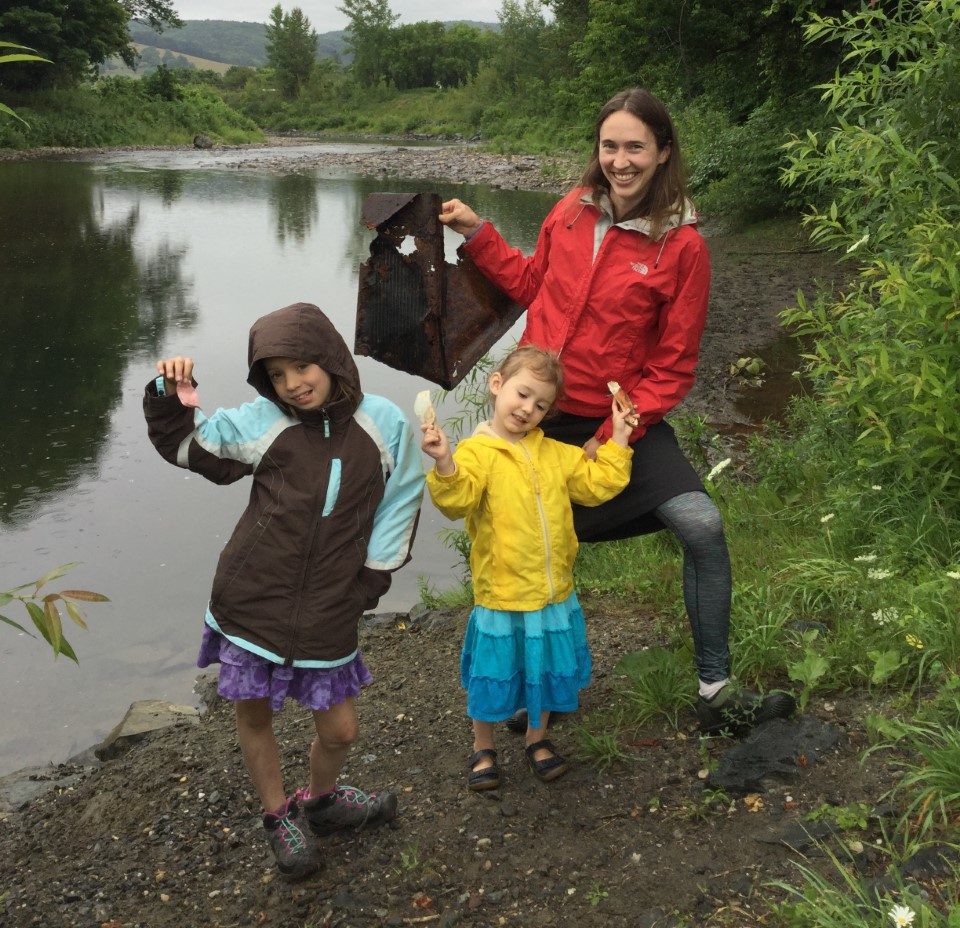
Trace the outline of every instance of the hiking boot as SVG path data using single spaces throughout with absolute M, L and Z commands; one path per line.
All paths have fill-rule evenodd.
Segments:
M 796 702 L 793 696 L 786 692 L 776 691 L 762 696 L 755 692 L 728 682 L 710 701 L 702 697 L 697 698 L 696 708 L 701 734 L 715 734 L 725 731 L 741 736 L 751 728 L 764 722 L 779 718 L 787 718 L 796 710 Z
M 368 794 L 353 786 L 339 786 L 332 795 L 307 798 L 308 790 L 298 790 L 296 796 L 301 803 L 309 826 L 314 834 L 324 836 L 343 830 L 378 826 L 394 819 L 397 814 L 397 796 L 389 791 Z
M 286 880 L 295 881 L 306 878 L 316 872 L 320 867 L 315 841 L 309 830 L 303 811 L 294 799 L 290 799 L 282 815 L 268 813 L 263 816 L 263 826 L 267 833 L 270 848 L 275 858 L 278 870 Z

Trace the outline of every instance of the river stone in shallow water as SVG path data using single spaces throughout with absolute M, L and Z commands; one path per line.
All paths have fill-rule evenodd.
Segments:
M 149 733 L 170 727 L 184 722 L 195 725 L 199 723 L 199 711 L 191 706 L 175 705 L 163 700 L 142 700 L 132 704 L 121 721 L 95 750 L 96 756 L 101 760 L 108 760 L 121 754 L 133 744 L 141 740 Z
M 764 789 L 764 779 L 795 779 L 801 768 L 811 766 L 827 751 L 835 747 L 841 738 L 837 727 L 805 715 L 798 720 L 774 720 L 756 727 L 745 740 L 721 756 L 717 770 L 710 775 L 709 782 L 712 787 L 740 793 L 759 792 Z

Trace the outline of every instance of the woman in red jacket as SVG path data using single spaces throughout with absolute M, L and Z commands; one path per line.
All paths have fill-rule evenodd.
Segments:
M 486 277 L 528 311 L 522 340 L 556 352 L 563 360 L 567 387 L 560 414 L 542 426 L 550 437 L 582 446 L 589 457 L 612 435 L 608 381 L 616 379 L 635 405 L 639 421 L 630 438 L 634 452 L 631 483 L 618 497 L 596 508 L 574 507 L 576 533 L 581 542 L 606 541 L 669 528 L 684 548 L 683 591 L 694 642 L 699 683 L 697 712 L 703 732 L 742 729 L 771 718 L 787 716 L 796 708 L 793 698 L 781 692 L 761 697 L 731 683 L 728 638 L 731 591 L 730 564 L 720 514 L 663 418 L 691 389 L 708 305 L 710 270 L 708 247 L 696 227 L 697 214 L 686 196 L 679 142 L 671 119 L 660 99 L 636 87 L 617 94 L 602 107 L 596 122 L 594 152 L 578 186 L 556 204 L 542 225 L 534 254 L 528 257 L 508 245 L 491 222 L 481 220 L 469 206 L 456 199 L 443 203 L 441 221 L 467 238 L 466 250 Z

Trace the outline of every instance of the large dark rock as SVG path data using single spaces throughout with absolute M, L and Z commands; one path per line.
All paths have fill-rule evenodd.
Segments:
M 825 752 L 834 748 L 839 742 L 841 734 L 836 727 L 808 715 L 796 720 L 777 719 L 763 724 L 754 729 L 746 739 L 720 756 L 717 770 L 709 776 L 709 786 L 737 793 L 763 792 L 765 781 L 771 779 L 790 781 L 796 779 L 801 769 L 815 764 Z

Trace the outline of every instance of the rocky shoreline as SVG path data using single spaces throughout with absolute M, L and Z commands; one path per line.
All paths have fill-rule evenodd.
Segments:
M 431 924 L 469 928 L 598 925 L 619 928 L 762 924 L 777 893 L 771 883 L 795 876 L 795 862 L 825 864 L 825 846 L 845 854 L 840 831 L 808 819 L 818 808 L 864 802 L 871 810 L 869 828 L 859 834 L 858 870 L 866 877 L 880 873 L 886 860 L 871 844 L 892 811 L 873 802 L 891 782 L 892 763 L 878 754 L 861 766 L 863 707 L 853 695 L 811 705 L 800 720 L 763 726 L 748 741 L 698 740 L 692 713 L 678 727 L 652 723 L 622 745 L 622 761 L 606 768 L 581 761 L 556 784 L 540 784 L 526 768 L 519 738 L 498 734 L 505 784 L 489 794 L 470 793 L 464 786 L 470 735 L 457 678 L 457 655 L 468 611 L 419 609 L 366 617 L 361 645 L 377 681 L 359 699 L 360 737 L 348 759 L 343 781 L 369 788 L 391 788 L 400 796 L 400 817 L 387 828 L 324 839 L 322 873 L 293 887 L 275 876 L 234 734 L 232 710 L 207 681 L 202 694 L 209 708 L 168 728 L 113 742 L 114 758 L 104 763 L 61 767 L 69 778 L 0 823 L 0 914 L 8 928 L 158 928 L 260 926 L 347 928 Z M 595 665 L 594 682 L 585 693 L 583 713 L 603 713 L 618 685 L 616 663 L 624 653 L 654 644 L 653 619 L 618 602 L 584 597 Z M 276 718 L 285 777 L 291 790 L 307 776 L 310 715 L 288 705 Z M 561 717 L 550 734 L 563 751 L 577 750 L 579 716 Z
M 391 147 L 369 152 L 343 152 L 305 151 L 292 154 L 289 150 L 325 144 L 324 138 L 272 137 L 265 143 L 231 146 L 215 145 L 198 154 L 200 166 L 287 173 L 309 170 L 333 170 L 370 176 L 398 176 L 406 178 L 437 180 L 446 183 L 483 184 L 511 189 L 542 190 L 560 193 L 571 188 L 583 169 L 571 156 L 545 158 L 533 155 L 502 155 L 482 150 L 473 143 L 448 141 L 412 144 L 394 140 L 369 140 L 369 144 L 380 144 Z M 0 148 L 0 162 L 44 160 L 96 160 L 127 152 L 173 152 L 196 153 L 192 146 L 120 146 L 108 148 L 79 148 L 57 147 L 17 150 Z

